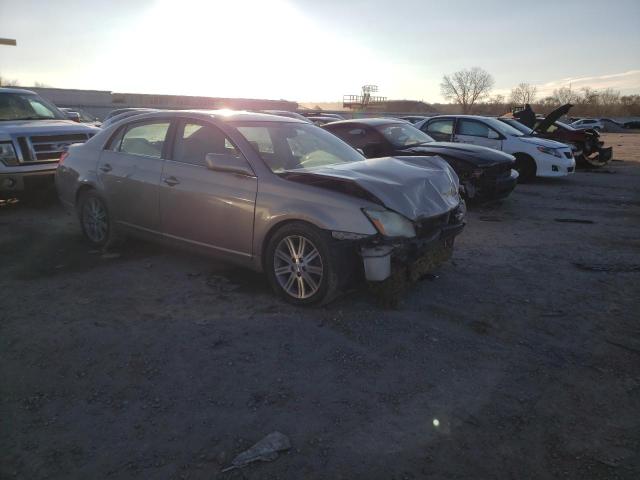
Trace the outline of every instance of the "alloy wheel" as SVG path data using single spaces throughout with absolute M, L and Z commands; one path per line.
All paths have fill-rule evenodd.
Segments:
M 297 299 L 305 299 L 314 295 L 319 289 L 322 282 L 324 270 L 321 255 L 316 246 L 306 237 L 298 235 L 291 235 L 283 238 L 276 247 L 274 257 L 274 268 L 275 276 L 281 288 L 290 296 Z
M 108 232 L 108 214 L 104 205 L 100 199 L 94 197 L 90 197 L 86 201 L 83 207 L 82 218 L 85 232 L 91 241 L 97 243 L 102 243 L 106 239 Z

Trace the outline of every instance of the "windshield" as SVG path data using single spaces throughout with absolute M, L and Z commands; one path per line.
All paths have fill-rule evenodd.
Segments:
M 332 134 L 314 125 L 298 123 L 270 122 L 246 122 L 235 124 L 238 130 L 254 148 L 272 171 L 278 173 L 290 170 L 304 169 L 360 161 L 366 159 L 354 149 Z
M 65 119 L 64 115 L 52 104 L 34 94 L 12 93 L 0 93 L 0 121 L 24 120 Z
M 514 119 L 502 119 L 501 121 L 506 124 L 518 130 L 524 134 L 527 135 L 532 135 L 534 131 L 525 125 Z
M 427 143 L 434 142 L 434 139 L 420 130 L 419 130 L 410 124 L 404 122 L 402 123 L 393 123 L 376 127 L 379 132 L 395 147 L 403 148 Z
M 481 120 L 502 134 L 506 136 L 511 136 L 520 137 L 526 134 L 517 129 L 501 121 L 496 118 L 490 117 L 485 117 Z

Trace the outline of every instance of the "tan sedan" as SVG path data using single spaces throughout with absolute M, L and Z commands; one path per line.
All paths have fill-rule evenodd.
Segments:
M 458 177 L 439 157 L 368 160 L 335 136 L 315 126 L 294 119 L 256 113 L 219 111 L 160 111 L 130 117 L 103 130 L 87 143 L 70 147 L 57 168 L 56 183 L 62 203 L 76 210 L 85 236 L 93 246 L 105 249 L 130 234 L 177 243 L 265 273 L 275 292 L 294 304 L 311 304 L 329 301 L 339 292 L 342 285 L 359 274 L 372 281 L 385 281 L 393 272 L 392 265 L 412 265 L 436 249 L 451 249 L 454 237 L 462 230 L 465 210 L 459 195 Z

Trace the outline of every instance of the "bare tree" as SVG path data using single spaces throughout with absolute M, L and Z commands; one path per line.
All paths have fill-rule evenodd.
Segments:
M 552 96 L 557 104 L 576 103 L 579 97 L 577 93 L 573 92 L 573 91 L 570 85 L 567 87 L 563 87 L 554 90 Z
M 452 74 L 443 76 L 441 87 L 441 93 L 444 98 L 454 102 L 462 106 L 463 113 L 469 113 L 473 106 L 476 102 L 485 98 L 488 96 L 494 84 L 494 79 L 488 72 L 478 67 L 472 67 L 474 68 L 461 70 Z
M 531 104 L 535 101 L 537 94 L 537 87 L 528 83 L 523 82 L 511 90 L 510 99 L 511 103 L 517 105 Z
M 601 104 L 607 106 L 620 104 L 621 93 L 617 90 L 611 88 L 607 88 L 607 89 L 600 91 L 600 98 Z
M 18 81 L 14 79 L 12 80 L 0 76 L 0 87 L 11 87 L 18 86 Z

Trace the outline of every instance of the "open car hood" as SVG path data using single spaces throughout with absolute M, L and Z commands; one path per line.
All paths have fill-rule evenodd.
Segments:
M 565 104 L 548 114 L 539 124 L 534 130 L 535 132 L 540 133 L 545 133 L 551 125 L 564 115 L 566 115 L 573 106 L 572 104 Z
M 443 214 L 458 206 L 460 201 L 458 177 L 445 161 L 438 156 L 428 157 L 418 157 L 408 156 L 399 158 L 389 157 L 370 159 L 361 161 L 315 168 L 293 170 L 284 172 L 279 175 L 288 180 L 328 189 L 376 202 L 414 221 L 420 219 Z

